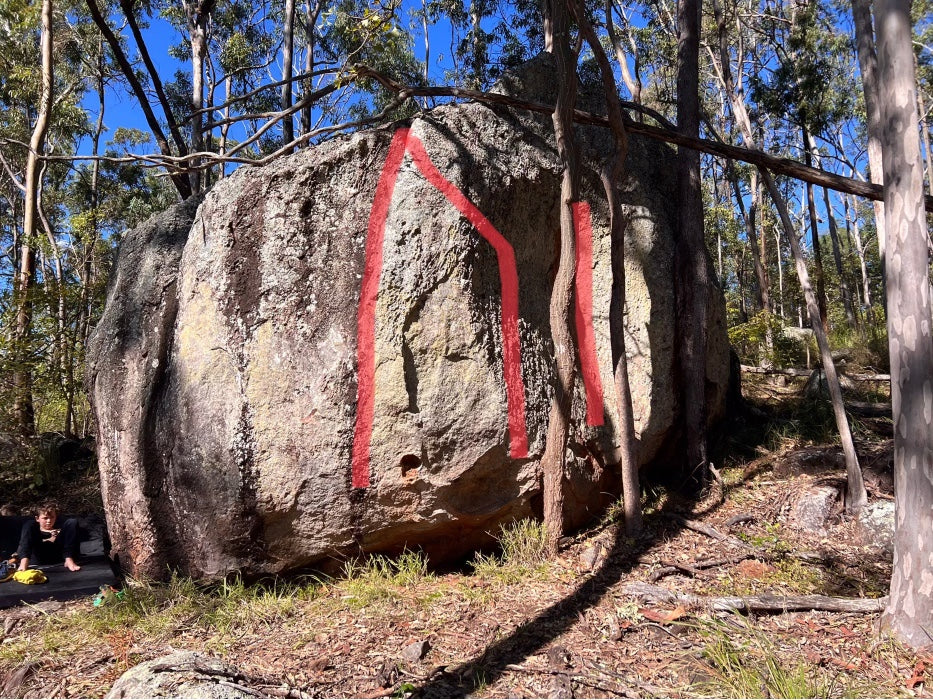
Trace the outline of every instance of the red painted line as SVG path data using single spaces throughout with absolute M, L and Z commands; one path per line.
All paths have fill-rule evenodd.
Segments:
M 395 133 L 377 185 L 367 233 L 364 270 L 358 312 L 357 363 L 358 366 L 357 413 L 352 454 L 352 488 L 367 488 L 370 484 L 370 443 L 373 425 L 375 378 L 375 313 L 382 267 L 385 228 L 392 196 L 400 167 L 405 154 L 409 129 L 398 129 Z
M 572 202 L 572 206 L 576 241 L 575 281 L 576 289 L 575 320 L 587 406 L 587 423 L 591 426 L 599 426 L 604 424 L 603 390 L 599 369 L 592 315 L 592 262 L 593 258 L 591 217 L 589 205 L 585 202 Z
M 514 251 L 512 247 L 492 224 L 458 188 L 445 178 L 433 164 L 419 139 L 413 136 L 408 139 L 407 148 L 414 162 L 427 180 L 442 193 L 467 219 L 485 240 L 490 243 L 496 252 L 501 286 L 501 317 L 503 344 L 503 358 L 510 443 L 510 454 L 512 458 L 523 458 L 528 456 L 528 443 L 525 420 L 524 387 L 521 372 L 521 359 L 518 329 L 518 278 Z

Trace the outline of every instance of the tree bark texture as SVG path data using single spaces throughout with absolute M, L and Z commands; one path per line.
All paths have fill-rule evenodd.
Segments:
M 542 457 L 544 516 L 550 551 L 556 554 L 558 541 L 563 535 L 564 472 L 571 403 L 575 378 L 575 357 L 570 321 L 576 253 L 572 204 L 579 200 L 579 156 L 574 134 L 573 117 L 577 88 L 575 57 L 570 47 L 569 12 L 564 0 L 548 0 L 553 38 L 553 54 L 557 65 L 558 95 L 552 119 L 557 148 L 563 169 L 559 207 L 560 214 L 559 259 L 550 301 L 549 317 L 555 360 L 555 385 L 550 407 L 548 429 L 544 453 Z
M 686 444 L 685 474 L 704 483 L 707 478 L 706 410 L 705 390 L 706 376 L 706 328 L 709 281 L 703 225 L 704 220 L 700 179 L 700 152 L 681 146 L 678 150 L 677 174 L 679 195 L 678 234 L 674 252 L 676 320 L 681 350 L 678 356 L 683 399 L 682 409 Z M 702 0 L 677 0 L 678 30 L 677 116 L 679 132 L 693 138 L 699 138 L 699 31 Z
M 885 190 L 887 294 L 888 329 L 894 426 L 894 468 L 896 511 L 894 562 L 889 603 L 882 620 L 897 637 L 913 648 L 933 646 L 933 460 L 933 344 L 926 221 L 923 209 L 923 171 L 920 148 L 911 33 L 909 0 L 876 0 L 879 80 L 882 108 L 882 144 Z
M 843 598 L 819 595 L 784 596 L 770 595 L 744 596 L 699 596 L 688 594 L 679 594 L 657 585 L 639 582 L 624 585 L 622 589 L 623 594 L 659 603 L 682 605 L 686 607 L 712 611 L 731 611 L 761 613 L 781 613 L 812 610 L 835 612 L 864 613 L 876 613 L 882 610 L 887 602 L 887 598 Z
M 29 341 L 32 333 L 33 301 L 35 286 L 38 209 L 41 171 L 39 160 L 44 150 L 52 106 L 54 81 L 52 0 L 43 0 L 41 14 L 41 65 L 42 87 L 38 116 L 32 132 L 26 166 L 22 248 L 17 287 L 18 293 L 15 336 L 16 361 L 13 378 L 15 396 L 14 403 L 14 414 L 20 434 L 31 437 L 35 432 L 34 410 L 32 394 L 32 374 Z

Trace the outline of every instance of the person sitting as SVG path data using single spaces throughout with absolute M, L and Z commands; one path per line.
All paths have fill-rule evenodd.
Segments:
M 46 502 L 38 508 L 35 520 L 27 521 L 23 526 L 17 553 L 20 557 L 19 570 L 24 571 L 29 567 L 31 559 L 41 565 L 64 563 L 65 568 L 71 571 L 77 571 L 81 568 L 75 561 L 75 555 L 78 551 L 78 523 L 76 518 L 65 519 L 59 516 L 59 508 L 55 502 Z

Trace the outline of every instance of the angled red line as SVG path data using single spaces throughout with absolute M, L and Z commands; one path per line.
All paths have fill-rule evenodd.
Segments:
M 525 420 L 524 387 L 521 372 L 521 358 L 518 328 L 518 284 L 517 267 L 513 248 L 492 224 L 460 190 L 443 176 L 430 159 L 419 139 L 413 136 L 408 141 L 407 148 L 414 162 L 428 181 L 441 192 L 467 219 L 485 240 L 490 243 L 496 252 L 501 286 L 501 316 L 503 347 L 503 358 L 510 443 L 510 454 L 512 458 L 523 458 L 528 456 L 528 443 Z
M 368 227 L 365 254 L 365 260 L 358 314 L 357 362 L 358 368 L 357 413 L 352 455 L 352 488 L 367 488 L 370 484 L 370 443 L 373 425 L 375 377 L 375 312 L 383 261 L 383 248 L 386 222 L 394 188 L 404 155 L 409 129 L 398 129 L 395 133 L 377 185 Z
M 603 391 L 597 355 L 592 315 L 592 263 L 593 257 L 591 215 L 589 205 L 585 202 L 572 202 L 572 207 L 576 241 L 575 282 L 576 287 L 575 320 L 586 398 L 588 426 L 601 426 L 604 422 Z
M 435 187 L 464 215 L 496 252 L 501 284 L 503 355 L 511 458 L 525 458 L 529 454 L 524 409 L 524 386 L 521 374 L 521 359 L 518 329 L 518 276 L 513 248 L 467 197 L 441 174 L 430 159 L 419 139 L 410 135 L 409 129 L 399 129 L 395 134 L 377 186 L 367 234 L 364 269 L 358 314 L 358 335 L 357 352 L 358 368 L 357 413 L 352 454 L 352 488 L 367 488 L 370 484 L 370 445 L 373 425 L 375 389 L 375 312 L 382 267 L 385 228 L 395 184 L 406 150 L 427 180 Z

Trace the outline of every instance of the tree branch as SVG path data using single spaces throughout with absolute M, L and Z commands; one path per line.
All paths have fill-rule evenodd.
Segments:
M 862 598 L 845 598 L 817 595 L 781 596 L 768 594 L 752 596 L 702 596 L 674 593 L 660 586 L 646 583 L 636 582 L 621 587 L 623 594 L 659 603 L 678 604 L 690 608 L 715 611 L 732 611 L 762 613 L 779 613 L 814 610 L 833 612 L 868 613 L 878 613 L 884 610 L 888 601 L 888 596 L 874 599 Z

